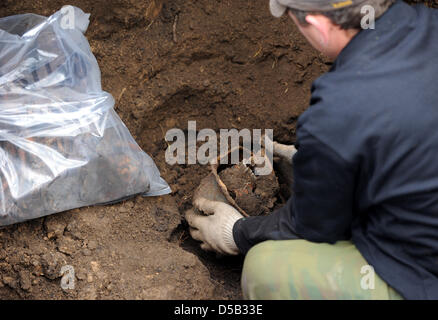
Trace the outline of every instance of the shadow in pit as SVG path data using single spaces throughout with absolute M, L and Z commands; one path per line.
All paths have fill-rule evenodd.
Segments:
M 209 270 L 211 279 L 217 284 L 214 294 L 222 297 L 225 299 L 242 299 L 240 283 L 241 274 L 244 260 L 244 256 L 219 256 L 214 253 L 204 251 L 200 247 L 200 242 L 193 240 L 190 235 L 188 225 L 186 221 L 183 221 L 173 232 L 170 238 L 170 242 L 178 243 L 182 249 L 196 255 L 204 266 Z

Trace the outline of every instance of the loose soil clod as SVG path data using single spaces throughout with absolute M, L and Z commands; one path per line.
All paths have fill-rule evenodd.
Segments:
M 230 195 L 239 207 L 243 210 L 250 216 L 255 216 L 269 214 L 278 198 L 276 196 L 279 191 L 279 186 L 277 178 L 274 172 L 266 176 L 256 176 L 250 167 L 242 163 L 239 163 L 220 172 L 219 176 L 227 188 Z
M 213 175 L 219 188 L 229 203 L 237 209 L 243 216 L 256 216 L 269 213 L 272 209 L 277 199 L 276 196 L 280 189 L 280 185 L 273 169 L 273 165 L 265 155 L 263 164 L 257 164 L 257 156 L 250 151 L 240 146 L 229 151 L 225 157 L 218 156 L 216 163 L 211 163 L 210 168 Z M 230 166 L 228 165 L 220 165 L 224 159 L 230 159 L 232 152 L 239 152 L 239 156 L 243 156 L 238 164 Z M 261 167 L 262 165 L 271 169 L 269 174 L 256 176 L 255 171 L 255 167 Z M 262 154 L 264 154 L 264 150 L 261 150 Z

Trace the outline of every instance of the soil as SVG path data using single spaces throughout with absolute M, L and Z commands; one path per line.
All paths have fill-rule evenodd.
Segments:
M 220 178 L 226 187 L 230 195 L 241 209 L 249 216 L 256 216 L 269 214 L 273 210 L 274 206 L 277 202 L 277 194 L 280 188 L 279 186 L 278 179 L 273 171 L 270 175 L 264 175 L 256 176 L 249 166 L 242 163 L 226 168 L 219 173 Z
M 330 62 L 310 47 L 288 17 L 274 19 L 268 11 L 268 1 L 228 0 L 169 1 L 147 0 L 72 0 L 68 2 L 92 14 L 86 35 L 101 68 L 103 89 L 116 97 L 116 110 L 139 144 L 154 160 L 173 191 L 171 195 L 149 198 L 138 197 L 115 205 L 81 208 L 0 229 L 0 299 L 241 299 L 240 280 L 243 257 L 220 258 L 200 250 L 198 243 L 190 238 L 183 215 L 191 206 L 192 194 L 201 181 L 209 172 L 208 165 L 168 165 L 164 158 L 167 144 L 164 138 L 166 131 L 172 128 L 187 129 L 188 120 L 197 120 L 197 129 L 210 128 L 217 131 L 221 128 L 274 129 L 274 139 L 282 143 L 294 143 L 297 117 L 308 107 L 311 82 L 328 69 Z M 0 4 L 0 17 L 29 12 L 49 16 L 62 7 L 63 0 L 3 0 Z M 75 288 L 67 291 L 61 288 L 60 270 L 67 265 L 73 266 L 75 273 Z

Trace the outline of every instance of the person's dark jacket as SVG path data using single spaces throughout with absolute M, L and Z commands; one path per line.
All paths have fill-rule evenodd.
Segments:
M 351 239 L 367 261 L 387 283 L 408 299 L 438 299 L 438 11 L 421 6 L 411 7 L 399 0 L 377 21 L 375 29 L 361 30 L 340 54 L 329 72 L 313 82 L 310 107 L 300 116 L 297 127 L 297 152 L 293 159 L 294 176 L 293 195 L 284 207 L 268 216 L 242 219 L 235 224 L 233 234 L 238 247 L 244 253 L 260 241 L 301 238 L 316 242 L 334 243 L 340 240 Z

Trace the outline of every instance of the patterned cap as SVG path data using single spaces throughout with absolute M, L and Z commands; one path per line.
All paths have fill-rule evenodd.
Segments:
M 365 2 L 367 0 L 270 0 L 270 10 L 272 15 L 276 17 L 281 17 L 285 13 L 288 8 L 304 11 L 312 11 L 321 12 L 330 11 L 343 8 L 350 6 L 358 5 Z

